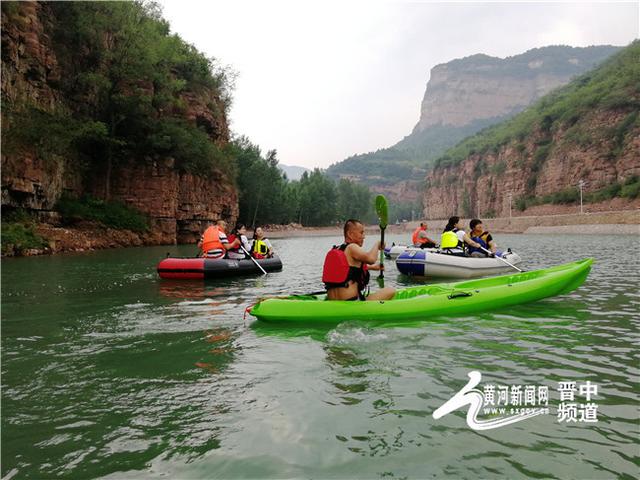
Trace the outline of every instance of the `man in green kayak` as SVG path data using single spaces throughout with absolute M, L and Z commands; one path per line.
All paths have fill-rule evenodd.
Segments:
M 390 300 L 395 294 L 395 289 L 389 287 L 383 288 L 377 292 L 367 295 L 365 293 L 370 276 L 368 271 L 385 269 L 383 265 L 376 263 L 380 252 L 384 247 L 378 240 L 368 252 L 363 247 L 365 236 L 364 225 L 359 220 L 351 219 L 344 224 L 344 243 L 339 246 L 334 246 L 326 255 L 324 264 L 322 280 L 327 290 L 327 299 L 332 300 Z

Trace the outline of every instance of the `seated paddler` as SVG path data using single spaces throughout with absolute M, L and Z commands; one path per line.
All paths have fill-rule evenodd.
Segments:
M 370 278 L 369 270 L 380 270 L 385 268 L 377 262 L 380 252 L 384 247 L 378 240 L 370 250 L 364 250 L 363 245 L 365 237 L 364 225 L 358 220 L 350 219 L 344 224 L 344 243 L 339 246 L 335 246 L 326 254 L 323 270 L 323 281 L 327 290 L 327 300 L 390 300 L 395 294 L 395 289 L 389 287 L 383 288 L 376 292 L 368 294 L 367 284 Z
M 412 235 L 412 244 L 414 247 L 425 248 L 431 248 L 436 247 L 436 243 L 428 237 L 427 232 L 427 225 L 425 222 L 421 222 Z
M 465 231 L 460 229 L 460 218 L 457 216 L 452 216 L 445 227 L 441 237 L 440 248 L 442 251 L 459 256 L 466 256 L 465 246 L 480 249 L 480 244 L 471 239 L 471 237 Z
M 254 232 L 252 245 L 251 248 L 251 255 L 257 259 L 272 258 L 274 254 L 273 247 L 268 238 L 266 238 L 264 231 L 261 227 L 257 227 Z
M 248 240 L 246 234 L 246 226 L 243 224 L 237 224 L 231 234 L 227 235 L 228 242 L 232 245 L 237 245 L 236 246 L 228 249 L 227 254 L 227 258 L 240 260 L 248 258 L 247 255 L 251 250 L 251 245 Z
M 478 218 L 470 220 L 470 236 L 472 240 L 478 244 L 480 248 L 476 248 L 472 246 L 469 246 L 469 254 L 473 257 L 477 257 L 496 256 L 494 255 L 502 256 L 502 252 L 498 251 L 496 243 L 489 232 L 484 230 L 483 222 Z M 486 254 L 488 250 L 490 253 Z
M 239 238 L 230 243 L 225 233 L 227 223 L 223 220 L 219 220 L 214 224 L 209 226 L 202 235 L 198 243 L 198 247 L 200 248 L 202 257 L 214 259 L 220 259 L 224 257 L 227 250 L 237 247 L 240 242 Z

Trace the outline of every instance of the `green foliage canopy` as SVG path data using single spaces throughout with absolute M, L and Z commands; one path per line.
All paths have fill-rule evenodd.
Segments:
M 142 161 L 159 156 L 172 156 L 182 171 L 205 175 L 216 169 L 234 175 L 233 163 L 217 140 L 226 140 L 212 123 L 226 125 L 226 115 L 231 102 L 232 74 L 182 40 L 179 36 L 170 34 L 168 23 L 162 19 L 159 6 L 153 2 L 47 2 L 45 6 L 54 21 L 45 23 L 62 74 L 56 85 L 65 103 L 52 111 L 45 111 L 32 105 L 9 105 L 3 97 L 3 105 L 10 121 L 2 140 L 14 138 L 29 146 L 29 135 L 39 137 L 39 155 L 65 157 L 75 167 L 89 167 L 87 171 L 100 171 L 108 188 L 112 166 L 123 161 Z M 186 93 L 210 100 L 208 106 L 216 120 L 212 122 L 186 121 Z M 20 14 L 19 5 L 11 8 L 3 3 L 3 13 L 15 16 Z
M 239 222 L 251 226 L 271 223 L 284 224 L 295 222 L 308 226 L 322 226 L 338 223 L 350 218 L 360 218 L 368 222 L 373 216 L 372 197 L 367 187 L 345 179 L 336 182 L 318 169 L 304 173 L 299 181 L 289 181 L 278 167 L 277 152 L 271 151 L 264 156 L 259 147 L 253 144 L 245 137 L 239 137 L 232 142 L 230 146 L 232 156 L 238 160 L 237 175 L 237 182 L 239 193 Z

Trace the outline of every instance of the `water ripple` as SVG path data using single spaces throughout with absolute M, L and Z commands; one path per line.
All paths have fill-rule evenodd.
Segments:
M 245 307 L 260 297 L 319 290 L 319 271 L 326 248 L 340 239 L 277 239 L 273 244 L 285 260 L 284 271 L 261 277 L 204 282 L 158 281 L 154 263 L 166 253 L 166 247 L 97 252 L 86 255 L 3 262 L 2 371 L 2 477 L 72 477 L 271 478 L 419 478 L 451 476 L 457 478 L 636 478 L 638 461 L 637 419 L 640 325 L 637 273 L 640 262 L 631 243 L 621 237 L 537 236 L 534 246 L 526 236 L 500 235 L 500 243 L 521 252 L 528 270 L 596 254 L 595 266 L 585 285 L 570 295 L 497 311 L 455 318 L 428 318 L 410 323 L 380 325 L 345 322 L 335 327 L 281 328 L 243 318 Z M 435 420 L 431 414 L 465 385 L 470 370 L 482 372 L 482 385 L 549 385 L 551 413 L 500 429 L 480 432 L 468 429 L 465 410 Z M 598 424 L 568 424 L 557 421 L 558 382 L 567 380 L 597 383 Z M 387 285 L 400 286 L 416 280 L 397 277 L 392 263 L 387 269 Z M 556 248 L 537 248 L 548 243 Z

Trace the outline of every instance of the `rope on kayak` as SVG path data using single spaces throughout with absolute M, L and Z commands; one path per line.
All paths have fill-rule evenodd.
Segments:
M 259 302 L 256 302 L 252 304 L 245 308 L 243 318 L 243 322 L 246 326 L 246 317 L 248 313 L 250 313 L 252 308 Z

